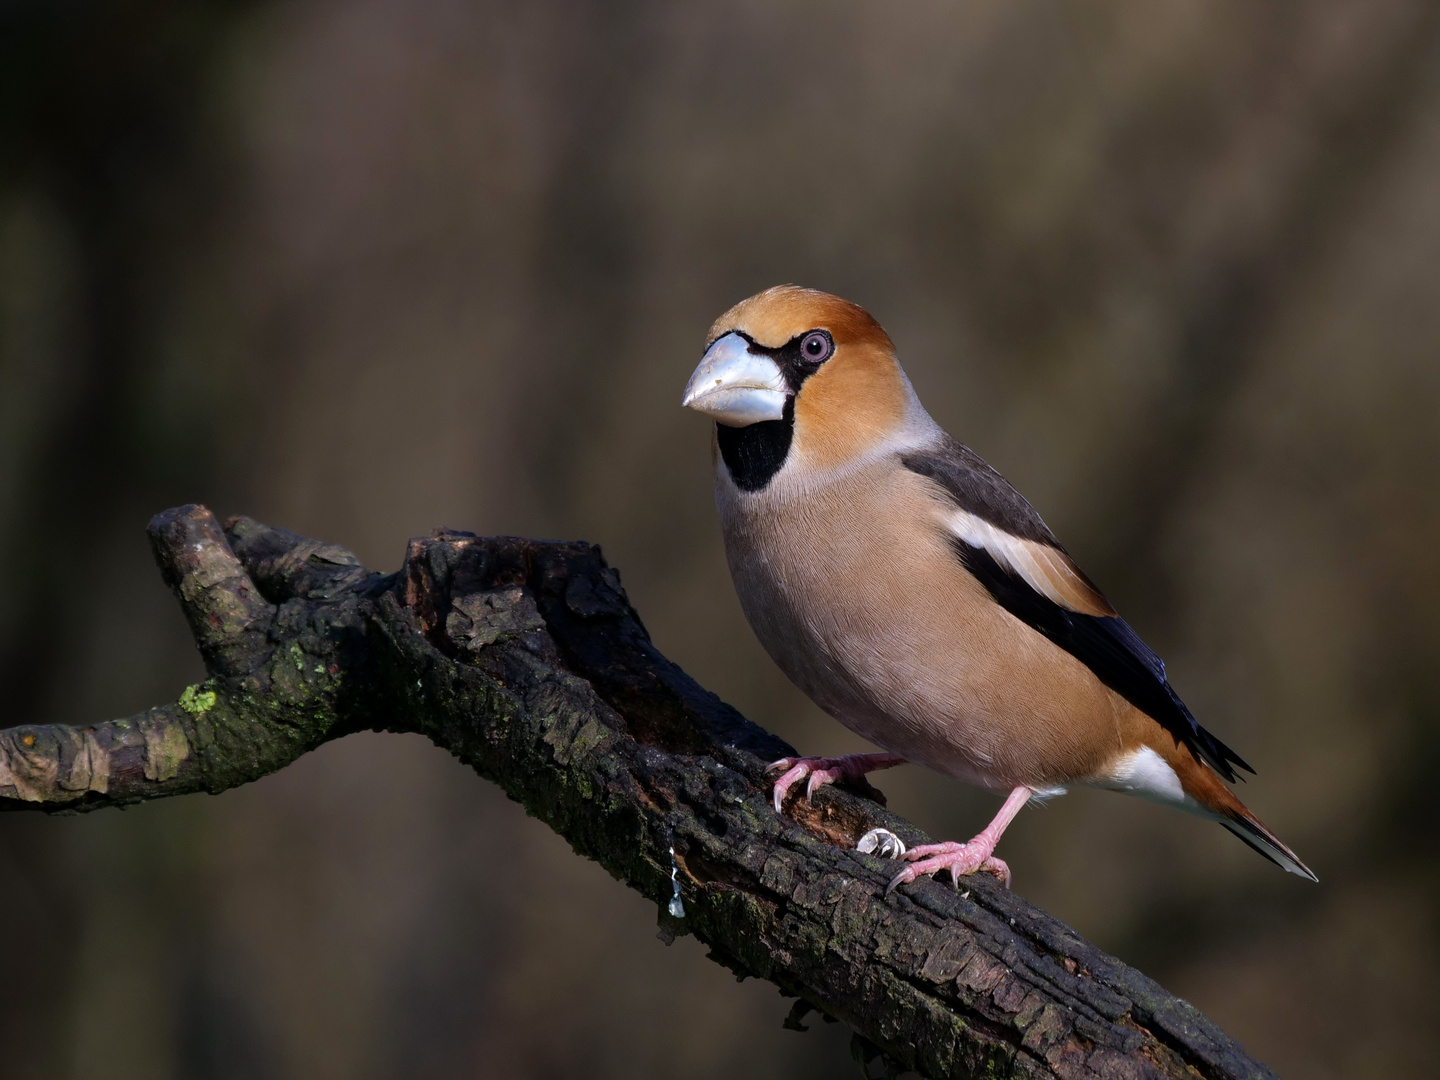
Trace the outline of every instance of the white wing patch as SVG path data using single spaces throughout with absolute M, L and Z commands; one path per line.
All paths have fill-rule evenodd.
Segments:
M 946 526 L 959 539 L 990 554 L 1000 566 L 1017 575 L 1038 593 L 1070 611 L 1095 616 L 1115 616 L 1116 612 L 1100 593 L 1086 580 L 1064 552 L 1050 546 L 1019 538 L 964 510 L 952 510 L 946 517 Z

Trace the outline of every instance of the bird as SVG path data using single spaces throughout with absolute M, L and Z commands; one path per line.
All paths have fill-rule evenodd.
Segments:
M 793 284 L 766 289 L 728 309 L 709 329 L 702 358 L 683 392 L 682 405 L 712 419 L 715 493 L 727 562 L 742 610 L 761 644 L 783 673 L 819 707 L 883 752 L 781 759 L 769 765 L 777 814 L 792 786 L 806 779 L 806 799 L 825 783 L 860 782 L 873 771 L 911 762 L 1006 797 L 996 817 L 972 840 L 912 846 L 887 890 L 948 870 L 956 887 L 962 876 L 985 871 L 1009 886 L 1010 869 L 994 852 L 1003 832 L 1024 806 L 1085 785 L 1134 795 L 1217 822 L 1281 868 L 1315 882 L 1316 876 L 1229 788 L 1249 764 L 1200 724 L 1170 684 L 1163 664 L 1080 568 L 1027 500 L 979 455 L 947 433 L 923 408 L 887 333 L 864 308 L 839 297 Z

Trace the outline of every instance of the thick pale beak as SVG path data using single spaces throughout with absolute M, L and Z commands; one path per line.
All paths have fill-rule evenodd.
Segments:
M 763 421 L 781 419 L 789 391 L 781 371 L 770 357 L 750 351 L 748 341 L 733 331 L 713 343 L 692 375 L 685 389 L 682 404 L 730 426 L 741 427 Z

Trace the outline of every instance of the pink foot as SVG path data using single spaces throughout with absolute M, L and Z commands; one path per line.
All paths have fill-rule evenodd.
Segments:
M 960 877 L 981 871 L 993 874 L 1009 889 L 1011 876 L 1007 863 L 992 856 L 994 845 L 986 843 L 982 836 L 967 843 L 950 842 L 917 846 L 900 857 L 913 862 L 893 878 L 886 889 L 887 894 L 902 884 L 908 884 L 923 876 L 933 875 L 943 870 L 949 870 L 954 884 L 958 887 Z
M 767 766 L 766 772 L 783 771 L 774 783 L 773 801 L 776 812 L 781 812 L 783 801 L 791 786 L 808 775 L 809 779 L 805 794 L 808 801 L 819 787 L 842 780 L 850 782 L 862 781 L 867 773 L 905 763 L 905 759 L 897 755 L 886 753 L 852 754 L 836 758 L 814 757 L 783 758 Z
M 1009 889 L 1011 872 L 1003 861 L 993 858 L 993 853 L 1005 829 L 1034 792 L 1024 785 L 1014 788 L 991 823 L 978 835 L 966 843 L 949 842 L 918 846 L 908 851 L 901 857 L 913 863 L 893 878 L 887 887 L 887 895 L 899 886 L 946 869 L 950 870 L 953 883 L 958 887 L 960 877 L 980 871 L 993 874 Z

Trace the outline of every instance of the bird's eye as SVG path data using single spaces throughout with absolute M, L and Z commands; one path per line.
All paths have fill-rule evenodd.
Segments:
M 801 343 L 800 349 L 803 359 L 810 363 L 819 363 L 827 359 L 833 348 L 832 342 L 828 335 L 818 330 L 805 336 Z

